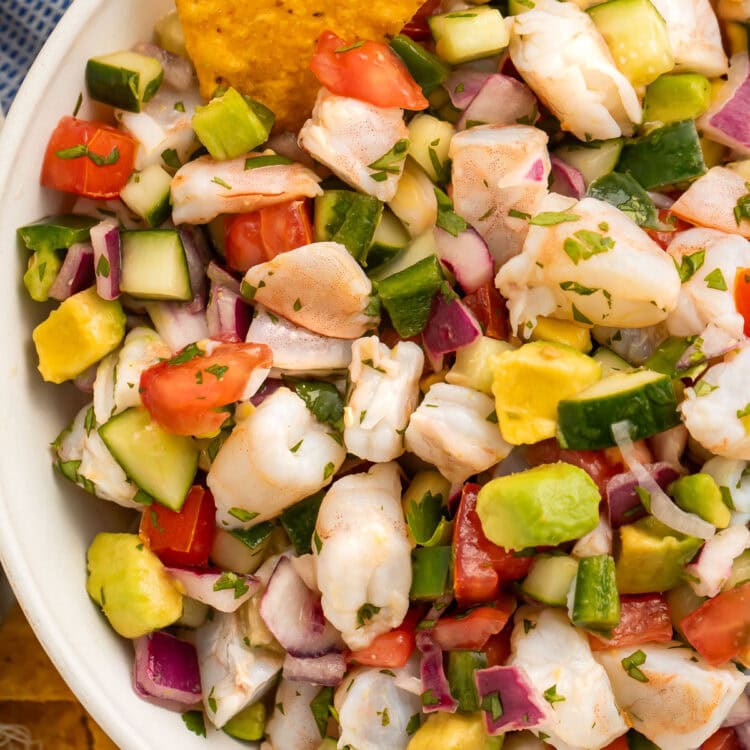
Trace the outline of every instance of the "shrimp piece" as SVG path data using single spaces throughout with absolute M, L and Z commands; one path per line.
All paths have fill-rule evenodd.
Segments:
M 641 122 L 642 112 L 638 97 L 632 85 L 616 67 L 608 47 L 588 15 L 572 3 L 560 3 L 555 0 L 536 0 L 535 8 L 514 17 L 510 43 L 510 56 L 516 68 L 529 86 L 561 122 L 561 127 L 573 133 L 579 140 L 608 139 L 633 133 L 633 125 Z
M 245 633 L 238 613 L 222 613 L 216 612 L 213 619 L 195 631 L 194 639 L 197 652 L 202 687 L 204 710 L 208 718 L 217 728 L 221 728 L 227 721 L 244 708 L 260 699 L 273 687 L 277 673 L 282 669 L 283 655 L 261 648 L 248 647 L 243 640 Z
M 273 750 L 318 750 L 321 740 L 320 732 L 309 705 L 320 692 L 321 687 L 312 684 L 281 679 L 274 702 L 276 707 L 266 725 L 266 734 L 272 744 Z
M 388 202 L 395 196 L 406 157 L 406 148 L 386 165 L 387 169 L 370 166 L 387 154 L 402 141 L 408 141 L 409 133 L 400 108 L 383 108 L 355 99 L 336 95 L 321 87 L 311 116 L 302 127 L 299 134 L 299 144 L 317 160 L 331 169 L 336 175 L 356 189 L 376 197 L 383 202 Z M 372 175 L 384 175 L 384 179 L 374 179 Z
M 728 61 L 723 49 L 719 24 L 709 0 L 652 0 L 653 4 L 666 22 L 667 31 L 675 61 L 675 72 L 685 72 L 700 73 L 710 78 L 718 77 L 727 73 Z
M 745 345 L 734 355 L 727 356 L 724 362 L 713 366 L 706 372 L 697 388 L 688 388 L 685 392 L 686 398 L 680 406 L 685 425 L 691 436 L 713 454 L 735 459 L 750 460 L 750 403 L 750 345 Z
M 411 662 L 406 667 L 396 670 L 383 670 L 376 668 L 359 668 L 351 672 L 337 689 L 334 698 L 334 705 L 339 715 L 341 732 L 337 748 L 354 747 L 361 750 L 406 750 L 410 738 L 407 728 L 412 717 L 421 711 L 421 697 L 399 687 L 397 683 L 405 678 L 416 676 L 417 670 Z
M 375 336 L 355 340 L 352 347 L 353 361 L 349 369 L 350 380 L 353 387 L 344 415 L 344 441 L 348 451 L 361 458 L 376 462 L 386 462 L 395 459 L 404 452 L 403 432 L 417 404 L 419 393 L 419 382 L 424 364 L 424 354 L 419 346 L 411 342 L 400 342 L 391 350 Z
M 205 224 L 220 214 L 244 213 L 297 198 L 312 197 L 323 194 L 319 185 L 320 179 L 314 172 L 299 164 L 285 164 L 245 169 L 246 157 L 215 162 L 210 156 L 202 156 L 183 165 L 174 176 L 171 187 L 172 217 L 175 224 Z M 251 152 L 248 157 L 274 154 L 269 150 L 262 152 Z
M 543 693 L 554 686 L 559 701 L 552 703 L 548 718 L 536 728 L 550 736 L 544 740 L 559 750 L 572 750 L 576 748 L 598 750 L 626 732 L 628 727 L 620 713 L 606 671 L 595 661 L 585 635 L 572 626 L 566 615 L 559 610 L 547 609 L 541 611 L 525 607 L 517 612 L 511 640 L 512 653 L 508 663 L 523 668 L 537 692 Z
M 627 716 L 631 726 L 664 750 L 691 750 L 698 747 L 715 732 L 745 689 L 748 679 L 732 665 L 713 669 L 697 654 L 678 643 L 641 644 L 638 649 L 644 653 L 645 660 L 638 668 L 648 681 L 633 679 L 621 662 L 635 651 L 632 646 L 595 652 L 594 657 L 605 669 L 618 703 Z
M 353 340 L 379 324 L 379 315 L 372 312 L 372 283 L 359 265 L 343 245 L 333 242 L 317 242 L 281 254 L 269 261 L 250 268 L 245 275 L 245 282 L 253 289 L 254 301 L 295 324 L 321 335 Z
M 421 404 L 413 414 L 405 434 L 406 448 L 427 462 L 433 464 L 451 483 L 460 483 L 472 475 L 490 468 L 505 458 L 513 447 L 504 441 L 496 424 L 487 419 L 494 413 L 495 405 L 493 398 L 470 388 L 443 383 L 436 383 L 431 387 Z
M 734 282 L 738 269 L 750 268 L 750 242 L 741 237 L 709 229 L 695 228 L 676 235 L 668 247 L 668 252 L 678 266 L 682 265 L 689 271 L 696 269 L 682 285 L 676 307 L 667 319 L 666 324 L 670 334 L 677 336 L 701 335 L 710 323 L 738 341 L 744 337 L 744 317 L 737 311 L 734 296 Z
M 549 226 L 531 226 L 522 254 L 508 262 L 497 274 L 496 285 L 508 302 L 512 327 L 516 333 L 522 324 L 542 316 L 615 327 L 641 328 L 659 323 L 675 308 L 680 290 L 680 278 L 673 262 L 645 232 L 614 206 L 593 198 L 585 198 L 578 203 L 556 194 L 550 194 L 540 207 L 540 211 L 561 211 L 576 219 Z
M 328 484 L 345 459 L 346 452 L 329 426 L 318 422 L 303 400 L 287 388 L 280 388 L 246 418 L 239 422 L 218 452 L 207 477 L 207 483 L 213 494 L 217 508 L 217 525 L 226 528 L 249 527 L 278 515 L 287 507 L 312 494 Z
M 317 540 L 312 549 L 316 557 L 317 580 L 322 596 L 321 602 L 326 619 L 339 630 L 348 647 L 354 651 L 367 647 L 375 637 L 400 625 L 408 609 L 411 580 L 411 549 L 400 501 L 401 487 L 398 466 L 394 463 L 374 465 L 368 473 L 350 475 L 336 481 L 324 498 L 316 522 Z
M 471 128 L 456 134 L 451 141 L 449 152 L 452 163 L 452 195 L 456 212 L 467 220 L 482 236 L 487 243 L 497 265 L 502 266 L 507 260 L 520 252 L 529 228 L 526 219 L 510 216 L 511 211 L 533 215 L 546 194 L 551 165 L 547 148 L 548 136 L 542 131 L 531 126 L 517 125 L 504 126 L 490 125 Z

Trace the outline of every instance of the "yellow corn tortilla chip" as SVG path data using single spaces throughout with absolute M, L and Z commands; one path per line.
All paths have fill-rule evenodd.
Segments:
M 33 742 L 38 743 L 30 745 L 36 750 L 41 747 L 47 750 L 88 750 L 91 746 L 91 739 L 84 718 L 85 714 L 82 708 L 76 704 L 64 702 L 35 703 L 29 702 L 0 702 L 0 724 L 18 725 L 27 728 Z M 22 744 L 11 743 L 11 747 L 22 747 Z M 0 746 L 3 737 L 0 733 Z
M 227 83 L 271 108 L 276 114 L 276 130 L 298 130 L 310 114 L 319 86 L 308 67 L 318 36 L 328 28 L 350 43 L 358 39 L 382 40 L 387 35 L 397 34 L 425 0 L 387 0 L 383 2 L 343 0 L 328 3 L 321 0 L 175 0 L 184 31 L 187 49 L 196 67 L 203 96 L 208 98 L 219 84 Z

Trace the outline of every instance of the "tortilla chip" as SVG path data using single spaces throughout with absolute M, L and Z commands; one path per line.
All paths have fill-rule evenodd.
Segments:
M 208 98 L 219 84 L 227 83 L 271 108 L 276 114 L 276 129 L 297 132 L 310 114 L 319 86 L 308 67 L 318 36 L 328 28 L 350 43 L 358 38 L 379 40 L 399 32 L 421 6 L 424 0 L 387 0 L 383 2 L 343 0 L 328 2 L 321 0 L 176 0 L 188 51 L 196 67 L 203 96 Z
M 37 703 L 26 702 L 0 702 L 0 724 L 19 725 L 28 729 L 33 741 L 42 743 L 31 746 L 36 750 L 40 747 L 50 750 L 85 750 L 91 747 L 90 738 L 84 719 L 83 709 L 74 704 L 63 702 Z M 12 748 L 22 746 L 11 743 Z
M 87 717 L 87 724 L 91 739 L 91 746 L 92 750 L 118 750 L 117 745 L 113 742 L 109 738 L 91 717 Z

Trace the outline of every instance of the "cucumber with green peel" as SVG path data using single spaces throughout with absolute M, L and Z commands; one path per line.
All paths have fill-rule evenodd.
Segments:
M 390 42 L 391 49 L 399 56 L 406 66 L 414 79 L 422 88 L 426 97 L 446 80 L 450 72 L 450 68 L 435 55 L 407 36 L 398 33 Z
M 164 75 L 161 63 L 154 58 L 130 51 L 122 51 L 106 55 L 90 58 L 87 63 L 85 74 L 88 93 L 95 100 L 129 112 L 140 112 L 143 104 L 149 101 L 160 87 Z
M 596 450 L 615 446 L 616 442 L 612 434 L 612 425 L 625 420 L 630 422 L 630 432 L 632 440 L 641 440 L 680 424 L 675 393 L 671 378 L 667 375 L 649 370 L 616 373 L 603 379 L 571 398 L 560 401 L 558 408 L 558 441 L 563 448 L 577 450 Z
M 479 711 L 481 706 L 475 682 L 474 674 L 477 670 L 487 668 L 487 655 L 481 651 L 456 650 L 448 653 L 448 663 L 446 673 L 448 680 L 451 695 L 458 701 L 459 710 L 469 712 Z
M 368 274 L 373 281 L 381 281 L 407 269 L 421 261 L 436 255 L 437 251 L 433 230 L 431 229 L 410 242 L 404 251 L 398 254 L 390 261 L 376 268 L 368 269 Z
M 368 253 L 373 242 L 375 233 L 383 213 L 383 203 L 376 198 L 348 190 L 328 190 L 315 199 L 315 213 L 314 232 L 316 241 L 329 241 L 342 243 L 354 258 L 362 265 L 368 265 Z
M 578 562 L 575 558 L 565 555 L 554 556 L 540 555 L 535 558 L 530 571 L 520 586 L 524 594 L 543 604 L 562 607 L 567 606 L 568 596 L 571 586 L 577 574 Z
M 478 6 L 473 8 L 434 15 L 428 18 L 428 23 L 436 44 L 436 51 L 439 58 L 451 64 L 458 64 L 496 55 L 503 51 L 509 44 L 509 31 L 499 10 L 485 6 Z
M 409 234 L 402 224 L 388 208 L 384 209 L 372 239 L 372 243 L 367 254 L 367 261 L 368 267 L 376 270 L 380 269 L 403 252 L 411 240 Z
M 661 76 L 648 86 L 645 97 L 643 119 L 644 123 L 660 123 L 664 125 L 687 120 L 695 120 L 707 110 L 711 103 L 712 89 L 710 81 L 703 75 L 691 73 L 667 74 Z
M 605 347 L 599 347 L 591 357 L 602 366 L 602 377 L 605 378 L 610 375 L 617 373 L 630 371 L 634 368 L 624 359 L 611 350 Z
M 433 601 L 438 599 L 449 592 L 452 586 L 452 546 L 434 546 L 432 547 L 418 547 L 412 551 L 412 582 L 409 596 L 411 600 L 422 601 Z
M 294 547 L 298 555 L 308 554 L 312 552 L 312 540 L 319 509 L 322 503 L 325 492 L 321 491 L 285 509 L 282 513 L 280 519 L 282 525 Z
M 617 172 L 628 172 L 647 190 L 657 190 L 691 181 L 705 174 L 707 170 L 694 120 L 687 120 L 657 128 L 642 137 L 632 139 L 625 143 L 617 165 Z
M 660 229 L 664 226 L 659 222 L 656 207 L 652 199 L 644 189 L 630 174 L 616 172 L 612 172 L 597 179 L 589 185 L 587 195 L 615 206 L 640 226 L 653 229 Z
M 443 185 L 450 181 L 450 170 L 449 147 L 456 128 L 450 123 L 427 114 L 419 114 L 413 118 L 409 124 L 409 148 L 408 153 L 425 171 L 432 180 L 438 184 Z
M 601 141 L 566 143 L 555 150 L 554 155 L 579 171 L 582 175 L 587 187 L 597 179 L 613 171 L 619 160 L 625 139 L 618 138 Z
M 608 554 L 580 559 L 569 609 L 570 618 L 575 626 L 601 632 L 610 632 L 620 621 L 620 602 L 616 579 L 615 564 L 613 557 Z
M 97 430 L 112 455 L 128 476 L 138 487 L 162 505 L 175 511 L 180 510 L 191 487 L 198 467 L 198 447 L 192 438 L 171 434 L 152 421 L 148 411 L 140 407 L 132 407 L 114 416 Z
M 151 227 L 158 227 L 168 218 L 171 211 L 170 200 L 172 176 L 157 164 L 153 164 L 146 167 L 143 171 L 133 173 L 125 186 L 121 191 L 120 198 L 131 211 L 141 218 Z
M 139 299 L 160 300 L 190 301 L 193 297 L 186 255 L 179 233 L 176 229 L 150 229 L 121 232 L 122 268 L 120 286 L 121 291 Z

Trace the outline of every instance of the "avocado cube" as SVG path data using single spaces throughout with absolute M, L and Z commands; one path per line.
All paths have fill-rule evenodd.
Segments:
M 697 119 L 707 110 L 711 102 L 712 89 L 710 81 L 704 76 L 691 73 L 662 75 L 649 86 L 646 92 L 644 103 L 644 122 L 666 124 Z
M 729 525 L 731 518 L 731 512 L 723 500 L 721 490 L 713 477 L 705 473 L 698 473 L 691 475 L 684 476 L 672 483 L 668 489 L 678 506 L 686 512 L 694 513 L 704 520 L 723 530 Z
M 46 302 L 49 298 L 49 293 L 60 270 L 62 263 L 59 252 L 53 249 L 45 248 L 34 252 L 29 260 L 27 269 L 23 277 L 23 283 L 32 299 L 39 302 Z
M 445 377 L 446 382 L 471 388 L 491 396 L 493 382 L 492 357 L 508 351 L 513 351 L 514 347 L 507 342 L 485 336 L 481 336 L 468 346 L 463 347 L 457 351 L 454 365 L 448 372 Z
M 469 713 L 457 713 L 437 712 L 429 715 L 426 722 L 418 729 L 409 742 L 406 750 L 465 750 L 469 747 L 473 750 L 500 750 L 503 743 L 504 736 L 489 736 L 486 731 L 484 717 L 482 712 Z
M 263 739 L 264 735 L 266 716 L 266 710 L 264 702 L 256 702 L 242 710 L 228 721 L 222 728 L 226 734 L 236 739 L 247 741 L 258 741 Z

